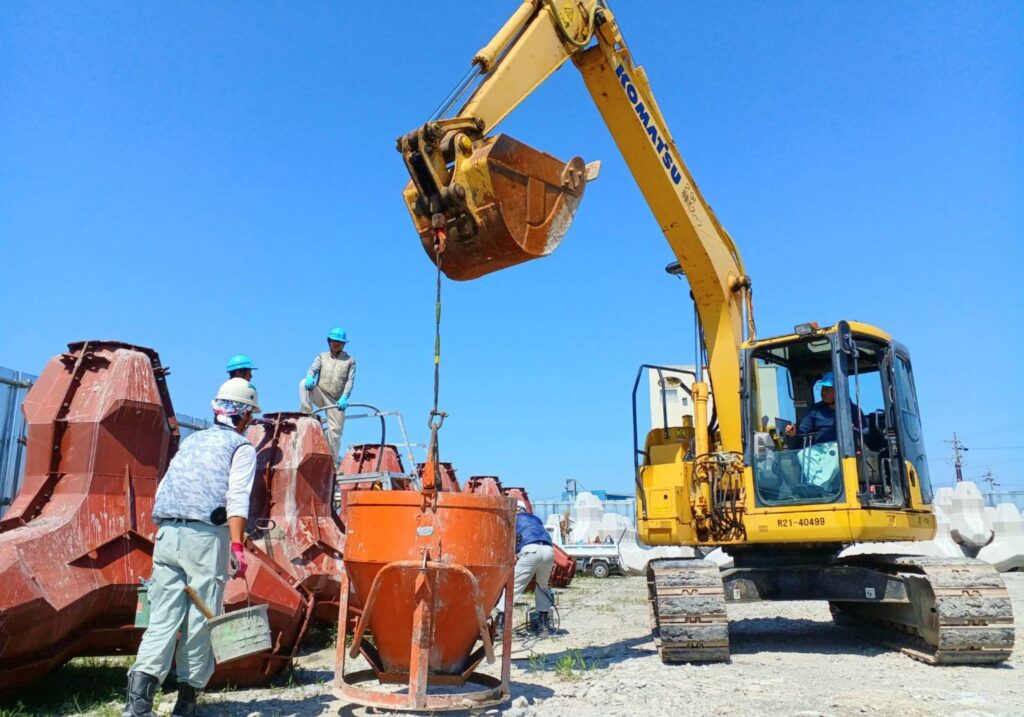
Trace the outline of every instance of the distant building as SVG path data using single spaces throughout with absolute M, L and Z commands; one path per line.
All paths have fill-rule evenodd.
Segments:
M 650 429 L 664 428 L 664 417 L 667 412 L 668 427 L 680 427 L 684 416 L 694 417 L 692 393 L 692 385 L 695 379 L 695 365 L 675 365 L 670 367 L 681 373 L 675 373 L 663 370 L 660 378 L 657 371 L 649 369 Z M 776 366 L 765 365 L 757 367 L 758 375 L 759 394 L 763 411 L 769 419 L 768 425 L 774 425 L 773 418 L 780 416 L 779 391 Z M 713 400 L 709 390 L 708 412 L 709 419 L 713 411 Z M 704 380 L 710 384 L 706 371 Z M 642 436 L 644 427 L 640 426 Z
M 692 385 L 695 380 L 695 365 L 677 365 L 669 367 L 675 371 L 663 370 L 660 377 L 658 371 L 648 369 L 650 413 L 650 429 L 666 427 L 664 419 L 667 413 L 668 427 L 679 427 L 683 425 L 683 417 L 688 416 L 692 418 L 694 414 L 694 408 L 692 396 Z M 640 426 L 641 436 L 643 436 L 644 427 Z M 709 398 L 709 416 L 712 409 Z

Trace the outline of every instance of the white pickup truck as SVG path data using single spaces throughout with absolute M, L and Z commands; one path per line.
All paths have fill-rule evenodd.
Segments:
M 566 543 L 561 540 L 560 531 L 548 525 L 547 529 L 554 543 L 575 560 L 577 571 L 587 573 L 599 578 L 605 578 L 614 573 L 621 574 L 620 559 L 618 546 L 614 543 Z

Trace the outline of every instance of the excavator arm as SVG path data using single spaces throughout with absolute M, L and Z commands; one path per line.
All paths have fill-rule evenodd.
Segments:
M 427 254 L 454 280 L 470 279 L 552 253 L 568 229 L 588 181 L 596 176 L 596 165 L 585 165 L 579 156 L 565 163 L 493 130 L 538 86 L 569 59 L 573 61 L 689 281 L 708 354 L 723 450 L 741 452 L 740 383 L 740 348 L 746 330 L 753 339 L 751 287 L 736 246 L 705 201 L 680 156 L 641 67 L 634 64 L 609 7 L 597 0 L 525 0 L 492 40 L 475 55 L 472 70 L 425 125 L 399 139 L 398 144 L 412 179 L 403 194 Z M 710 439 L 698 422 L 697 453 L 708 452 Z M 694 397 L 700 402 L 701 384 Z

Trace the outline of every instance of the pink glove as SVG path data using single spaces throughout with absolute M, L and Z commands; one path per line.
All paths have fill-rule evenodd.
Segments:
M 230 558 L 230 567 L 229 571 L 234 578 L 244 578 L 247 570 L 247 564 L 242 543 L 236 542 L 232 542 L 230 548 L 231 553 Z

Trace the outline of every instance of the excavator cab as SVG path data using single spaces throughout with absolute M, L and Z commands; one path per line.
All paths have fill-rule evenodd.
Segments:
M 807 326 L 793 338 L 766 340 L 745 351 L 749 387 L 744 409 L 747 432 L 745 463 L 753 468 L 756 507 L 768 507 L 843 503 L 854 497 L 864 508 L 912 509 L 912 488 L 920 491 L 919 503 L 931 503 L 932 495 L 909 356 L 903 347 L 869 326 L 855 332 L 846 321 L 824 331 Z M 856 486 L 856 495 L 848 496 L 852 486 Z M 855 480 L 846 480 L 849 473 L 855 473 Z

